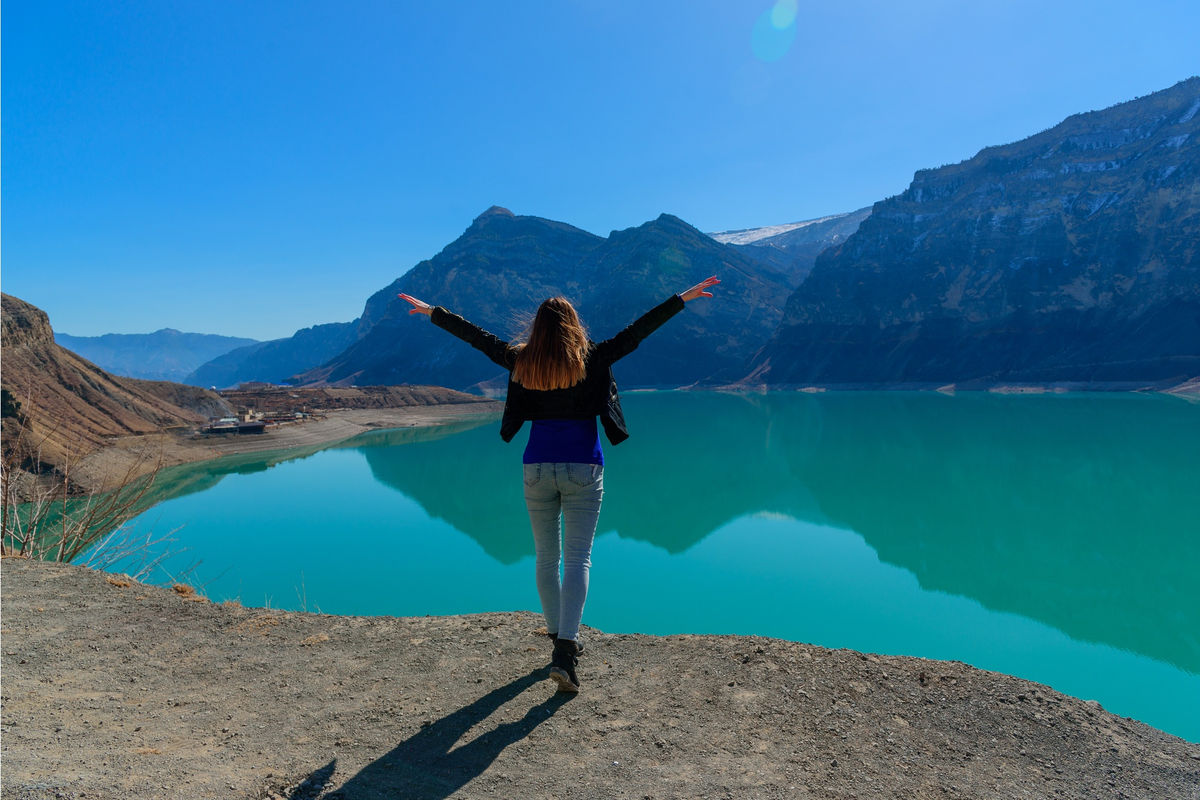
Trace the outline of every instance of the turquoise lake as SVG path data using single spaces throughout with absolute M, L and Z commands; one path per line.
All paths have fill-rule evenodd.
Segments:
M 955 660 L 1037 681 L 1198 743 L 1200 734 L 1200 405 L 1165 396 L 1072 394 L 1027 396 L 858 393 L 737 395 L 631 392 L 622 398 L 633 437 L 619 447 L 606 446 L 605 499 L 595 546 L 585 624 L 610 632 L 754 634 L 864 651 Z M 507 446 L 498 437 L 498 417 L 438 429 L 382 431 L 319 452 L 274 453 L 177 468 L 164 472 L 156 490 L 164 500 L 135 520 L 137 531 L 175 532 L 169 571 L 200 562 L 190 578 L 213 600 L 337 614 L 427 615 L 539 608 L 519 469 L 525 434 Z

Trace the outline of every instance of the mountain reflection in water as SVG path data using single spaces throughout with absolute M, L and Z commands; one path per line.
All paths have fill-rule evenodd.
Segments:
M 647 543 L 680 555 L 714 532 L 754 516 L 781 517 L 856 533 L 886 562 L 913 573 L 922 588 L 969 598 L 994 611 L 1009 612 L 1049 625 L 1077 640 L 1112 645 L 1200 675 L 1200 537 L 1195 518 L 1196 486 L 1200 484 L 1200 407 L 1172 397 L 1131 395 L 1001 396 L 984 394 L 872 393 L 735 395 L 710 393 L 630 393 L 624 400 L 633 438 L 618 447 L 606 447 L 606 494 L 598 534 Z M 373 477 L 475 541 L 497 563 L 510 566 L 533 554 L 521 492 L 520 456 L 524 434 L 507 446 L 498 437 L 498 420 L 483 418 L 436 428 L 412 428 L 367 434 L 327 450 L 362 453 Z M 163 470 L 148 498 L 155 503 L 211 489 L 227 475 L 254 473 L 319 454 L 317 448 L 233 457 Z M 215 540 L 246 506 L 230 505 L 212 529 L 193 517 L 180 520 L 186 533 Z M 336 516 L 338 475 L 326 475 L 331 498 L 312 513 Z M 188 556 L 228 568 L 193 541 Z M 386 521 L 392 513 L 386 508 L 369 512 Z M 262 496 L 264 506 L 288 500 Z
M 1081 640 L 1112 644 L 1200 674 L 1200 583 L 1195 578 L 1200 552 L 1193 506 L 1200 481 L 1200 408 L 1172 397 L 1131 395 L 999 396 L 986 394 L 872 393 L 735 395 L 706 393 L 629 394 L 626 403 L 632 438 L 618 447 L 606 447 L 606 496 L 599 533 L 611 531 L 679 554 L 734 519 L 765 512 L 856 531 L 884 560 L 914 573 L 923 588 L 967 596 L 989 608 L 1034 618 Z M 374 476 L 477 541 L 494 559 L 509 565 L 533 553 L 521 495 L 519 441 L 506 447 L 493 423 L 457 434 L 452 442 L 415 441 L 410 431 L 369 434 L 356 441 Z

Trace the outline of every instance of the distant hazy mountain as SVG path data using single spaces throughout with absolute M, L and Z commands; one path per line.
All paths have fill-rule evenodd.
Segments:
M 752 354 L 768 339 L 781 317 L 783 300 L 797 281 L 787 271 L 758 262 L 670 215 L 603 238 L 557 221 L 518 215 L 494 206 L 476 219 L 466 232 L 432 259 L 423 262 L 367 300 L 355 344 L 320 367 L 297 376 L 300 382 L 349 383 L 359 385 L 412 382 L 464 388 L 501 377 L 501 372 L 478 353 L 421 318 L 408 315 L 409 305 L 395 296 L 402 291 L 447 308 L 505 337 L 517 336 L 542 299 L 562 293 L 575 302 L 594 339 L 609 337 L 665 298 L 713 274 L 721 276 L 720 302 L 694 302 L 617 367 L 618 379 L 627 386 L 667 386 L 726 382 L 741 377 Z
M 756 360 L 751 381 L 772 384 L 984 384 L 1000 382 L 1080 382 L 1102 384 L 1171 382 L 1200 374 L 1200 78 L 1193 77 L 1169 89 L 1103 110 L 1073 116 L 1055 127 L 1014 144 L 986 148 L 967 162 L 918 172 L 906 192 L 878 203 L 853 236 L 822 253 L 809 277 L 789 299 L 780 330 Z
M 119 375 L 143 379 L 180 381 L 202 364 L 239 347 L 255 344 L 257 340 L 208 334 L 188 333 L 166 328 L 147 334 L 108 334 L 92 337 L 82 337 L 59 333 L 54 334 L 56 342 L 110 372 Z
M 461 237 L 368 299 L 359 321 L 301 330 L 296 336 L 233 351 L 189 376 L 196 384 L 225 386 L 247 380 L 356 385 L 411 383 L 503 388 L 501 372 L 469 348 L 417 317 L 395 295 L 402 291 L 453 310 L 505 337 L 518 336 L 541 298 L 560 293 L 573 299 L 597 340 L 611 335 L 667 295 L 714 273 L 724 280 L 713 303 L 697 302 L 644 344 L 616 372 L 626 386 L 752 384 L 870 386 L 1068 382 L 1107 387 L 1167 383 L 1200 375 L 1200 280 L 1196 259 L 1200 230 L 1200 77 L 1108 110 L 1079 115 L 1016 144 L 986 149 L 964 163 L 918 172 L 907 192 L 866 209 L 783 226 L 706 235 L 670 214 L 603 238 L 563 223 L 492 208 L 478 217 Z
M 232 387 L 244 382 L 259 381 L 271 383 L 282 383 L 290 376 L 321 364 L 341 352 L 355 340 L 358 323 L 357 319 L 353 322 L 323 324 L 299 330 L 290 337 L 251 344 L 228 352 L 200 365 L 183 379 L 185 383 L 199 386 Z

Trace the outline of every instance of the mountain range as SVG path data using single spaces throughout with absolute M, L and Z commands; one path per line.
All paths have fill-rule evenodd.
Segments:
M 600 237 L 566 224 L 492 207 L 476 218 L 466 232 L 433 258 L 423 262 L 367 300 L 355 343 L 324 365 L 296 376 L 299 383 L 435 383 L 453 388 L 481 387 L 504 378 L 500 370 L 470 348 L 421 319 L 409 315 L 410 306 L 396 297 L 400 291 L 445 307 L 502 336 L 518 336 L 542 299 L 559 293 L 572 299 L 596 340 L 613 335 L 646 310 L 710 274 L 721 275 L 722 303 L 695 303 L 647 341 L 620 368 L 619 375 L 629 385 L 678 387 L 702 380 L 729 382 L 739 378 L 752 355 L 766 343 L 781 317 L 784 298 L 798 282 L 797 277 L 718 242 L 679 219 L 665 214 L 643 225 Z
M 369 301 L 363 318 L 346 323 L 328 323 L 299 330 L 289 337 L 263 342 L 202 334 L 188 334 L 168 329 L 145 335 L 111 334 L 99 337 L 77 337 L 56 333 L 56 341 L 115 374 L 138 378 L 175 380 L 198 386 L 231 387 L 246 382 L 280 383 L 334 360 L 352 360 L 353 354 L 340 358 L 344 351 L 366 336 L 386 314 L 384 307 L 394 299 L 394 292 L 381 291 Z M 735 258 L 744 268 L 761 271 L 772 281 L 782 275 L 785 291 L 799 284 L 811 269 L 817 253 L 853 233 L 869 209 L 768 228 L 710 234 L 711 238 L 731 246 L 744 258 Z M 543 220 L 533 224 L 535 237 L 558 236 L 561 246 L 552 251 L 554 257 L 582 264 L 597 242 L 604 244 L 604 239 L 560 223 Z M 489 210 L 457 241 L 431 262 L 434 270 L 467 253 L 471 258 L 490 257 L 481 253 L 480 231 L 491 217 L 514 217 L 498 207 Z M 634 230 L 612 234 L 618 238 L 603 254 L 609 261 L 622 258 L 616 250 L 636 251 L 644 243 L 653 250 L 652 237 L 671 239 L 672 233 L 661 230 L 672 218 L 668 216 Z M 712 246 L 696 238 L 694 228 L 676 221 L 684 235 L 681 250 L 708 250 Z M 521 253 L 517 247 L 508 256 L 512 270 L 537 261 L 537 254 Z M 496 323 L 501 329 L 516 330 L 522 326 L 512 314 Z M 549 275 L 547 291 L 566 291 L 555 288 L 554 263 L 540 265 Z M 490 228 L 487 236 L 517 235 L 521 224 L 514 224 L 507 231 Z M 535 304 L 539 300 L 534 292 L 508 300 Z M 364 351 L 377 346 L 374 338 L 355 350 Z M 624 324 L 614 317 L 613 326 Z M 692 253 L 702 261 L 706 256 Z
M 197 385 L 228 386 L 251 380 L 308 384 L 436 383 L 454 388 L 490 389 L 503 384 L 499 370 L 457 341 L 408 314 L 409 306 L 396 298 L 402 291 L 444 306 L 505 337 L 520 336 L 541 299 L 558 293 L 570 297 L 598 340 L 615 333 L 649 308 L 709 274 L 721 274 L 724 304 L 696 304 L 642 346 L 623 368 L 623 379 L 633 386 L 679 386 L 705 379 L 727 383 L 740 377 L 751 356 L 766 342 L 781 318 L 783 302 L 811 266 L 781 246 L 732 247 L 721 243 L 671 214 L 603 238 L 562 222 L 524 215 L 494 205 L 479 216 L 457 240 L 367 299 L 360 319 L 298 331 L 293 337 L 237 349 L 200 367 L 186 380 Z M 691 364 L 677 357 L 682 348 L 695 349 L 699 358 Z M 694 364 L 706 365 L 699 375 Z
M 459 238 L 367 299 L 360 319 L 303 329 L 292 337 L 238 348 L 198 368 L 187 381 L 224 387 L 245 381 L 356 385 L 422 383 L 499 392 L 504 378 L 486 359 L 407 312 L 399 291 L 439 304 L 505 337 L 519 336 L 540 300 L 561 293 L 574 301 L 596 340 L 611 335 L 665 297 L 715 273 L 723 281 L 713 302 L 694 302 L 617 368 L 624 387 L 739 386 L 796 387 L 985 387 L 1014 382 L 1100 388 L 1164 387 L 1200 376 L 1200 109 L 1200 78 L 1193 77 L 1163 91 L 1099 111 L 1080 114 L 1020 142 L 985 149 L 965 162 L 919 171 L 906 191 L 861 210 L 800 223 L 707 235 L 671 214 L 603 237 L 561 222 L 489 208 Z

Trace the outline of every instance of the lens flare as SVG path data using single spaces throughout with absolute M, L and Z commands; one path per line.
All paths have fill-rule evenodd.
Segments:
M 752 50 L 758 59 L 765 62 L 778 61 L 787 53 L 796 35 L 796 21 L 798 10 L 797 0 L 778 0 L 757 19 L 752 32 Z
M 796 0 L 779 0 L 770 10 L 771 25 L 781 30 L 793 25 L 795 22 L 798 10 L 798 5 Z

